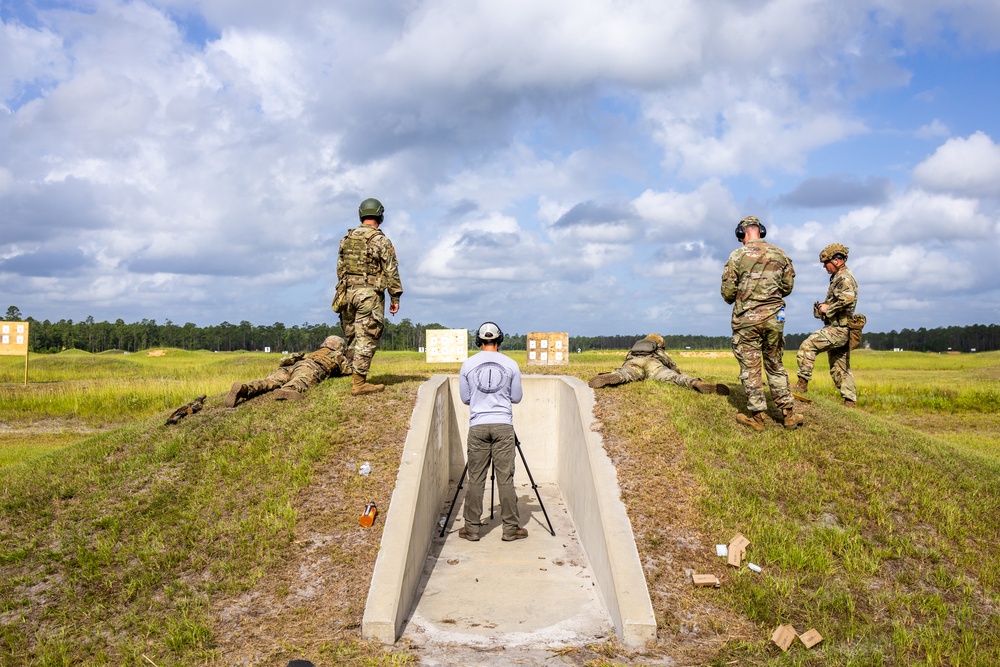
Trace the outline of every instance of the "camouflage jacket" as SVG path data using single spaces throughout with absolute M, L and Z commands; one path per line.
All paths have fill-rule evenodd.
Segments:
M 829 326 L 835 326 L 842 327 L 847 325 L 847 321 L 854 313 L 858 296 L 858 286 L 852 273 L 845 264 L 837 273 L 830 276 L 830 281 L 826 298 L 824 302 L 828 307 L 822 319 Z
M 346 375 L 350 373 L 349 365 L 345 356 L 341 351 L 333 350 L 323 347 L 306 355 L 299 363 L 319 366 L 327 376 Z
M 626 363 L 635 358 L 652 358 L 659 361 L 665 366 L 676 372 L 680 372 L 678 367 L 669 355 L 663 349 L 658 349 L 654 352 L 649 354 L 642 353 L 638 353 L 631 351 L 627 354 L 625 361 Z
M 368 235 L 367 248 L 365 261 L 369 266 L 371 282 L 358 284 L 369 284 L 379 291 L 388 290 L 392 303 L 398 303 L 403 290 L 399 273 L 398 261 L 392 242 L 379 230 L 371 233 L 372 227 L 362 224 L 350 230 L 341 241 L 338 256 L 337 273 L 338 281 L 343 281 L 350 276 L 361 277 L 361 274 L 351 274 L 348 270 L 348 264 L 344 256 L 345 243 L 349 238 Z M 349 286 L 354 287 L 349 280 Z
M 773 318 L 785 304 L 783 298 L 793 291 L 795 272 L 791 261 L 781 249 L 762 240 L 753 240 L 732 252 L 726 263 L 722 275 L 721 294 L 726 303 L 733 304 L 732 327 L 734 331 L 754 326 Z

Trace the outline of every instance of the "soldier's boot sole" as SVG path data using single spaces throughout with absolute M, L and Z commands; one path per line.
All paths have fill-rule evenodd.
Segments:
M 240 382 L 235 382 L 226 396 L 224 400 L 224 406 L 228 408 L 234 408 L 240 399 L 247 399 L 248 393 L 246 385 Z
M 303 400 L 305 396 L 293 389 L 279 389 L 274 392 L 275 400 L 289 400 L 294 401 Z
M 610 372 L 600 374 L 591 379 L 588 383 L 588 386 L 592 388 L 599 388 L 621 384 L 624 382 L 617 373 Z
M 764 430 L 765 426 L 762 418 L 759 413 L 751 417 L 738 412 L 735 419 L 741 424 L 759 432 Z

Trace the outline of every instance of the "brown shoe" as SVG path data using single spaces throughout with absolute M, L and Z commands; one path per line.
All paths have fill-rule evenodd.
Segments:
M 477 532 L 473 532 L 468 530 L 463 526 L 458 533 L 459 537 L 473 542 L 480 540 L 480 534 Z
M 624 381 L 618 373 L 614 372 L 608 372 L 597 375 L 588 382 L 588 386 L 592 388 L 601 388 L 607 386 L 612 386 L 622 384 Z
M 274 392 L 275 400 L 290 400 L 295 401 L 304 399 L 304 395 L 293 389 L 279 389 Z
M 380 384 L 371 384 L 366 381 L 366 376 L 356 373 L 352 374 L 352 384 L 351 393 L 355 396 L 364 394 L 380 392 L 384 390 L 384 385 Z
M 749 427 L 758 432 L 763 431 L 765 427 L 762 413 L 758 412 L 748 416 L 738 412 L 735 419 L 741 424 Z
M 803 394 L 808 393 L 808 381 L 800 377 L 799 377 L 796 383 L 791 390 L 794 394 L 795 393 Z
M 249 394 L 248 387 L 244 384 L 240 382 L 236 382 L 232 385 L 231 389 L 224 399 L 224 407 L 231 408 L 235 407 L 240 399 L 247 399 Z
M 844 407 L 849 408 L 856 408 L 856 402 L 854 401 L 845 399 L 844 402 Z
M 783 411 L 783 420 L 782 422 L 785 429 L 792 430 L 803 424 L 805 420 L 804 415 L 794 412 L 793 408 L 788 408 Z
M 692 388 L 699 393 L 704 394 L 712 394 L 716 393 L 716 384 L 704 382 L 699 379 L 693 383 Z
M 524 528 L 519 528 L 515 530 L 510 532 L 504 532 L 502 536 L 502 541 L 511 541 L 528 538 L 528 531 Z

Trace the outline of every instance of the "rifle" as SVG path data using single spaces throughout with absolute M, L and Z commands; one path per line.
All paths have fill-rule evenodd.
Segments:
M 178 408 L 170 415 L 166 421 L 167 425 L 175 424 L 181 419 L 186 416 L 200 411 L 203 406 L 203 402 L 206 398 L 206 395 L 201 395 L 192 401 Z

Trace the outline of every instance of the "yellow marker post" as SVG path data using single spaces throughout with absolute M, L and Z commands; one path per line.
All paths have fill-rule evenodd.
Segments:
M 25 367 L 24 384 L 27 385 L 28 379 L 28 354 L 29 322 L 0 322 L 0 355 L 9 356 L 18 356 L 23 355 L 25 358 Z

